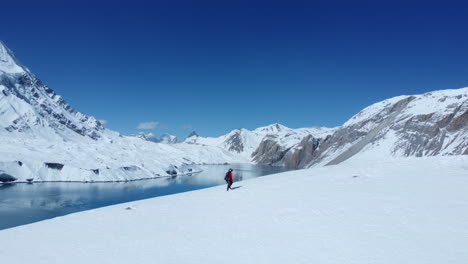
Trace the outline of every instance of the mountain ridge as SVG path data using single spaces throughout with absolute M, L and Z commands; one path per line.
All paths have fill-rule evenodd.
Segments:
M 43 83 L 24 66 L 19 63 L 12 51 L 0 43 L 0 172 L 14 176 L 22 180 L 33 177 L 42 180 L 104 181 L 129 180 L 157 177 L 175 173 L 181 174 L 190 172 L 197 168 L 196 164 L 215 164 L 239 162 L 248 162 L 298 168 L 338 164 L 349 159 L 360 157 L 384 159 L 394 157 L 452 155 L 468 155 L 468 88 L 435 91 L 419 95 L 407 95 L 390 98 L 366 107 L 341 126 L 333 128 L 318 127 L 293 129 L 277 123 L 254 129 L 236 129 L 218 137 L 202 137 L 194 132 L 181 142 L 169 135 L 164 135 L 160 138 L 125 136 L 105 128 L 96 118 L 78 112 L 66 103 L 64 99 Z M 148 139 L 167 143 L 171 144 L 148 142 Z
M 195 137 L 186 139 L 184 143 L 215 146 L 222 148 L 230 152 L 237 153 L 249 158 L 253 162 L 264 164 L 286 166 L 293 168 L 306 168 L 318 165 L 334 165 L 353 157 L 358 154 L 360 155 L 372 148 L 373 144 L 391 145 L 392 150 L 385 149 L 385 156 L 410 156 L 461 155 L 468 154 L 468 88 L 433 91 L 419 95 L 406 95 L 396 96 L 373 104 L 363 109 L 348 120 L 341 126 L 333 128 L 316 127 L 310 128 L 291 129 L 279 124 L 273 124 L 255 129 L 251 131 L 243 128 L 234 130 L 219 137 Z M 395 132 L 400 139 L 390 138 Z M 385 134 L 388 142 L 383 141 Z

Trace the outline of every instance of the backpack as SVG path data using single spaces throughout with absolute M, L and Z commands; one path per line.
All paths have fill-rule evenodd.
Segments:
M 228 181 L 229 179 L 228 174 L 230 173 L 228 172 L 227 172 L 224 178 L 225 181 Z

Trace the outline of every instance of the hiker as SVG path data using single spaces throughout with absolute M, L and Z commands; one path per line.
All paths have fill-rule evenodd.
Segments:
M 226 172 L 225 178 L 224 178 L 228 185 L 227 186 L 227 190 L 228 192 L 230 188 L 231 190 L 231 186 L 233 183 L 233 178 L 232 173 L 233 169 L 230 168 L 227 173 Z

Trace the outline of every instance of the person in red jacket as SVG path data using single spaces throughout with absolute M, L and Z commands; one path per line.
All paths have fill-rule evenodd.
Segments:
M 226 181 L 228 185 L 227 186 L 227 190 L 228 192 L 230 188 L 231 190 L 231 186 L 233 183 L 233 178 L 232 173 L 233 169 L 229 169 L 227 173 L 226 172 L 225 181 Z

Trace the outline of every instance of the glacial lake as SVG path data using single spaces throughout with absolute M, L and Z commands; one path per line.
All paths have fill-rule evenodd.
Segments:
M 239 181 L 286 171 L 286 168 L 261 165 L 243 164 L 233 164 L 229 165 L 207 165 L 201 166 L 203 172 L 185 176 L 164 177 L 155 179 L 127 182 L 103 183 L 36 183 L 28 184 L 22 183 L 0 184 L 0 230 L 65 215 L 77 212 L 127 202 L 201 189 L 225 184 L 224 175 L 229 168 L 233 168 L 234 183 L 233 187 L 243 185 Z

